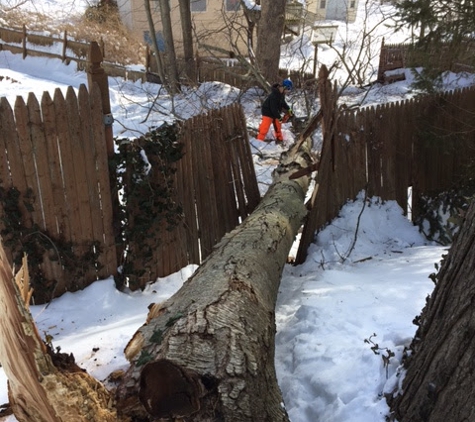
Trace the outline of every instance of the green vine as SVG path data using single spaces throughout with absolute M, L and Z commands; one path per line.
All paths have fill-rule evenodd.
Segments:
M 421 231 L 429 240 L 438 242 L 442 245 L 448 245 L 452 243 L 454 236 L 458 231 L 463 221 L 465 213 L 469 205 L 475 196 L 475 179 L 466 179 L 453 188 L 440 193 L 431 197 L 427 196 L 420 198 L 419 203 L 419 214 L 415 221 Z
M 30 188 L 23 196 L 16 187 L 6 189 L 0 186 L 0 202 L 3 212 L 1 216 L 2 226 L 0 233 L 4 245 L 12 254 L 13 263 L 15 268 L 20 268 L 24 254 L 28 256 L 28 264 L 30 276 L 30 283 L 34 290 L 34 299 L 36 303 L 44 303 L 50 301 L 54 296 L 54 291 L 58 280 L 51 280 L 46 278 L 41 268 L 45 255 L 51 261 L 58 261 L 66 275 L 72 280 L 80 280 L 91 266 L 91 262 L 96 262 L 101 252 L 100 245 L 95 242 L 91 242 L 83 248 L 86 252 L 80 255 L 73 244 L 55 236 L 42 229 L 36 224 L 26 224 L 30 216 L 24 214 L 22 207 L 29 212 L 34 212 L 35 196 Z M 69 285 L 69 289 L 74 291 L 82 287 L 82 285 Z
M 153 128 L 145 135 L 135 140 L 123 139 L 115 139 L 118 146 L 118 151 L 111 163 L 118 180 L 117 188 L 122 199 L 119 207 L 120 220 L 122 224 L 118 234 L 117 243 L 122 244 L 125 251 L 121 274 L 117 283 L 120 289 L 127 281 L 129 287 L 133 290 L 143 287 L 138 280 L 146 271 L 147 262 L 151 260 L 155 249 L 160 240 L 159 233 L 165 222 L 167 230 L 173 230 L 182 220 L 183 211 L 181 204 L 176 203 L 175 199 L 174 176 L 176 169 L 172 164 L 181 159 L 183 155 L 183 144 L 178 142 L 179 128 L 178 123 L 171 125 L 166 123 L 158 128 Z

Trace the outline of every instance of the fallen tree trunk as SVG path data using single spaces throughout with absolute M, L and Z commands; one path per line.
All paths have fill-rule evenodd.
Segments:
M 10 405 L 16 418 L 21 422 L 116 422 L 121 421 L 110 405 L 112 401 L 111 394 L 94 378 L 75 365 L 73 357 L 59 352 L 55 353 L 41 340 L 29 310 L 28 305 L 31 294 L 26 261 L 18 274 L 14 276 L 3 248 L 0 243 L 0 302 L 2 306 L 0 324 L 0 361 L 8 379 Z
M 22 422 L 143 422 L 165 418 L 184 418 L 191 421 L 288 421 L 274 370 L 275 304 L 281 275 L 294 239 L 306 213 L 304 199 L 309 180 L 307 175 L 290 181 L 289 176 L 312 163 L 307 143 L 299 149 L 297 145 L 282 160 L 274 175 L 275 181 L 253 214 L 239 227 L 224 237 L 213 253 L 175 295 L 165 302 L 151 307 L 146 324 L 139 329 L 124 351 L 132 364 L 116 391 L 116 398 L 100 383 L 77 366 L 72 355 L 55 352 L 41 340 L 28 308 L 29 299 L 28 274 L 22 272 L 17 277 L 25 287 L 20 290 L 0 244 L 0 302 L 2 306 L 2 318 L 0 322 L 0 361 L 9 381 L 9 400 L 15 417 Z
M 120 414 L 129 416 L 133 420 L 149 421 L 155 418 L 184 418 L 195 422 L 206 421 L 288 421 L 274 367 L 275 307 L 281 275 L 294 239 L 306 213 L 304 199 L 308 184 L 308 176 L 292 180 L 288 178 L 294 171 L 308 166 L 311 162 L 308 150 L 302 148 L 299 152 L 291 151 L 274 173 L 275 181 L 255 211 L 237 228 L 225 236 L 210 256 L 176 294 L 166 301 L 152 306 L 146 322 L 136 333 L 124 351 L 131 364 L 117 390 L 117 404 Z

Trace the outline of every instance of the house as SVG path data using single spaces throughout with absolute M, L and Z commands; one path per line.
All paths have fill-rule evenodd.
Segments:
M 351 23 L 355 21 L 358 3 L 358 0 L 307 0 L 307 8 L 310 13 L 315 13 L 316 16 L 315 21 L 333 20 Z
M 232 51 L 240 51 L 243 55 L 247 56 L 247 22 L 243 14 L 241 0 L 190 0 L 192 19 L 196 35 L 200 40 L 201 46 L 197 51 L 200 56 L 209 56 L 211 51 L 217 56 L 222 57 L 232 56 Z M 304 25 L 314 26 L 315 22 L 327 20 L 341 20 L 350 22 L 354 21 L 356 16 L 357 0 L 306 0 L 307 10 L 300 1 L 288 1 L 286 15 L 286 27 L 295 29 L 290 32 L 299 32 Z M 144 0 L 117 0 L 121 18 L 126 26 L 143 40 L 149 43 L 151 39 L 149 25 L 145 11 Z M 178 0 L 170 0 L 171 16 L 172 27 L 174 31 L 175 50 L 178 56 L 182 55 L 182 38 Z M 165 49 L 161 27 L 162 28 L 158 0 L 150 0 L 151 7 L 159 49 Z M 245 0 L 248 5 L 250 0 Z

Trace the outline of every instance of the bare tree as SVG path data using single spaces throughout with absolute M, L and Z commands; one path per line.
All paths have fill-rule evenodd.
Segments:
M 256 59 L 259 71 L 270 84 L 279 80 L 279 72 L 280 52 L 281 40 L 284 28 L 286 0 L 261 0 L 261 14 L 258 25 L 257 34 L 257 40 Z
M 338 59 L 335 64 L 335 67 L 342 68 L 346 71 L 346 77 L 340 81 L 340 86 L 342 90 L 350 85 L 356 85 L 361 87 L 369 83 L 371 77 L 375 74 L 375 69 L 373 66 L 374 60 L 379 54 L 380 40 L 376 41 L 375 35 L 380 27 L 385 24 L 394 16 L 394 12 L 385 14 L 381 13 L 383 17 L 376 25 L 370 25 L 370 18 L 375 8 L 381 8 L 380 3 L 373 0 L 365 0 L 363 20 L 360 26 L 360 33 L 356 36 L 351 32 L 347 24 L 343 39 L 342 45 L 336 42 L 328 45 L 336 52 Z
M 152 46 L 156 62 L 157 68 L 157 72 L 163 85 L 166 84 L 164 68 L 156 35 L 155 25 L 154 23 L 150 5 L 150 0 L 144 0 L 144 5 L 146 13 L 149 29 Z
M 180 91 L 180 88 L 176 55 L 170 13 L 170 4 L 169 0 L 159 0 L 159 4 L 165 47 L 165 54 L 167 65 L 167 74 L 169 82 L 168 87 L 173 95 Z
M 183 40 L 184 57 L 185 65 L 185 72 L 186 76 L 189 81 L 196 82 L 196 75 L 194 58 L 193 39 L 193 35 L 191 13 L 190 0 L 179 0 L 179 6 L 181 23 Z

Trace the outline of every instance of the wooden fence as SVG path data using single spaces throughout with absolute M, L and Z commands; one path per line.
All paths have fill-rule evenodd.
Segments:
M 60 89 L 56 90 L 53 98 L 45 91 L 40 103 L 31 92 L 26 103 L 18 96 L 13 109 L 4 97 L 0 99 L 0 148 L 2 152 L 0 164 L 0 223 L 3 243 L 12 262 L 18 264 L 24 252 L 28 254 L 36 301 L 41 303 L 68 290 L 79 290 L 99 278 L 104 278 L 116 273 L 117 262 L 113 227 L 107 156 L 101 105 L 101 94 L 97 87 L 89 93 L 83 84 L 77 93 L 70 87 L 64 97 Z
M 85 287 L 94 281 L 116 275 L 122 250 L 127 250 L 126 263 L 121 274 L 131 288 L 140 288 L 151 280 L 168 275 L 191 263 L 199 264 L 226 232 L 234 228 L 255 208 L 260 199 L 242 107 L 236 104 L 198 116 L 183 123 L 181 140 L 185 146 L 184 157 L 178 162 L 174 179 L 175 201 L 183 207 L 183 218 L 172 232 L 165 221 L 153 229 L 158 235 L 144 243 L 116 244 L 114 229 L 121 225 L 120 215 L 112 211 L 114 200 L 111 194 L 104 124 L 102 117 L 101 93 L 95 83 L 90 94 L 82 84 L 77 95 L 72 87 L 68 88 L 66 98 L 58 88 L 53 99 L 45 92 L 40 103 L 31 92 L 26 103 L 19 96 L 13 109 L 5 98 L 0 98 L 0 148 L 7 153 L 0 156 L 0 228 L 4 245 L 10 260 L 18 265 L 24 252 L 28 254 L 35 303 L 42 303 L 67 291 L 74 291 Z M 141 212 L 138 204 L 128 203 L 126 209 Z M 152 172 L 156 178 L 161 178 L 158 166 Z M 111 180 L 114 188 L 115 174 Z M 153 164 L 155 157 L 148 157 Z
M 363 188 L 369 196 L 377 196 L 385 200 L 396 200 L 405 213 L 411 212 L 413 222 L 420 214 L 420 201 L 423 196 L 432 196 L 451 187 L 462 179 L 472 177 L 475 164 L 475 88 L 471 87 L 434 97 L 430 96 L 366 108 L 353 112 L 336 113 L 333 108 L 324 108 L 324 138 L 316 183 L 317 187 L 311 202 L 312 208 L 304 228 L 296 260 L 297 265 L 305 261 L 308 247 L 313 240 L 314 233 L 337 216 L 340 209 L 349 200 L 353 200 Z M 326 104 L 334 104 L 336 92 L 328 88 L 325 96 L 320 93 L 323 108 Z M 412 203 L 408 198 L 408 187 L 412 187 Z
M 213 248 L 224 235 L 233 229 L 251 213 L 260 201 L 260 196 L 246 126 L 246 121 L 241 106 L 237 103 L 202 114 L 186 121 L 182 127 L 179 141 L 184 143 L 184 157 L 176 163 L 176 171 L 174 179 L 175 202 L 183 206 L 183 218 L 179 225 L 170 230 L 165 222 L 158 223 L 158 227 L 149 227 L 150 233 L 160 233 L 148 237 L 145 245 L 141 242 L 133 242 L 128 245 L 127 267 L 129 287 L 141 287 L 158 276 L 164 276 L 172 273 L 191 263 L 200 264 L 211 252 Z M 163 177 L 157 164 L 151 175 L 151 181 L 159 180 Z M 154 168 L 153 157 L 148 158 Z M 136 205 L 131 204 L 132 214 Z
M 59 59 L 67 63 L 72 61 L 76 63 L 79 70 L 85 70 L 87 63 L 87 54 L 89 50 L 90 43 L 77 41 L 69 39 L 65 30 L 62 37 L 49 36 L 28 32 L 27 27 L 23 25 L 23 29 L 19 29 L 0 27 L 0 50 L 10 51 L 15 54 L 22 54 L 23 58 L 28 56 L 54 58 Z M 131 80 L 135 81 L 140 80 L 144 83 L 147 79 L 147 72 L 131 70 L 119 64 L 106 61 L 102 61 L 102 66 L 109 76 L 116 77 L 122 77 L 127 80 Z M 104 42 L 100 39 L 98 43 L 100 45 L 103 57 L 105 56 Z M 51 52 L 52 48 L 56 48 L 57 52 Z
M 385 72 L 402 68 L 412 68 L 421 66 L 425 63 L 443 70 L 449 70 L 455 72 L 466 71 L 473 72 L 474 68 L 475 43 L 471 40 L 464 41 L 453 45 L 446 44 L 436 50 L 413 44 L 385 44 L 383 38 L 381 46 L 377 80 L 380 82 L 390 81 L 390 78 L 385 78 Z
M 90 43 L 77 41 L 69 39 L 66 30 L 61 37 L 48 36 L 29 32 L 24 25 L 22 29 L 0 27 L 0 50 L 10 51 L 15 54 L 22 54 L 23 58 L 30 56 L 53 58 L 59 59 L 67 63 L 72 61 L 76 63 L 79 70 L 86 70 L 87 62 L 87 55 Z M 243 81 L 238 75 L 244 75 L 248 69 L 240 65 L 230 66 L 231 60 L 196 59 L 195 63 L 198 82 L 219 81 L 243 89 L 253 85 L 253 81 Z M 101 65 L 109 77 L 121 77 L 127 80 L 146 82 L 146 81 L 159 83 L 160 79 L 157 73 L 156 62 L 153 56 L 153 52 L 147 49 L 143 71 L 137 70 L 131 70 L 124 66 L 104 60 Z M 314 75 L 309 73 L 303 74 L 301 72 L 281 70 L 279 75 L 283 78 L 290 77 L 293 81 L 296 87 L 304 86 L 306 80 L 314 80 Z M 99 44 L 104 58 L 105 56 L 105 49 L 103 40 L 99 40 Z M 184 62 L 179 61 L 180 70 L 184 68 Z M 52 47 L 56 48 L 57 52 L 51 52 Z

